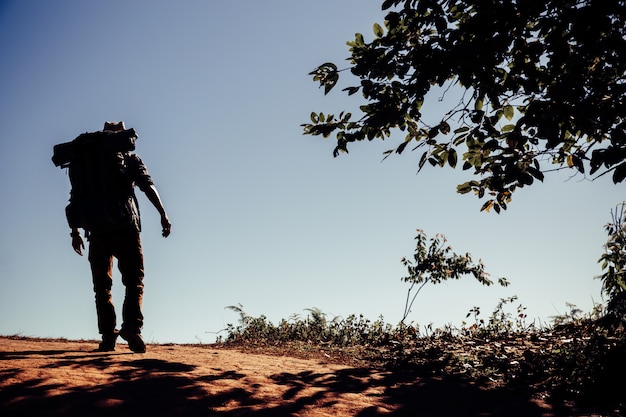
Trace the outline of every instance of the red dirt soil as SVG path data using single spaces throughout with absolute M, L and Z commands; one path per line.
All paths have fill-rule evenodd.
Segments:
M 391 371 L 340 365 L 320 353 L 320 358 L 302 359 L 286 356 L 255 354 L 209 345 L 148 345 L 146 354 L 133 354 L 125 344 L 119 343 L 116 351 L 108 353 L 93 352 L 97 342 L 39 339 L 16 337 L 0 337 L 0 417 L 45 416 L 84 417 L 113 416 L 119 417 L 200 416 L 342 417 L 347 416 L 371 417 L 378 416 L 504 416 L 545 417 L 571 414 L 571 410 L 555 410 L 545 403 L 498 387 L 484 387 L 456 377 L 424 377 L 408 371 Z

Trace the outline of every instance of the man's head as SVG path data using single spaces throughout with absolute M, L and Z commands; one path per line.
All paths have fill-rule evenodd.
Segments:
M 124 122 L 122 121 L 116 122 L 106 121 L 104 125 L 103 131 L 108 132 L 115 132 L 124 131 L 125 129 Z

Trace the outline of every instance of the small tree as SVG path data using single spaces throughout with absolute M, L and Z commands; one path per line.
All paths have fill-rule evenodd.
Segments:
M 609 298 L 608 311 L 619 316 L 624 316 L 626 313 L 626 224 L 624 224 L 626 207 L 626 203 L 622 203 L 616 207 L 615 211 L 611 211 L 612 221 L 604 227 L 609 236 L 607 242 L 604 246 L 605 252 L 600 258 L 598 262 L 602 262 L 602 268 L 605 272 L 597 278 L 602 279 L 602 290 Z
M 402 258 L 401 262 L 406 266 L 409 275 L 401 279 L 411 284 L 407 294 L 402 322 L 407 318 L 416 297 L 424 286 L 429 283 L 437 284 L 450 279 L 459 279 L 465 275 L 473 275 L 476 280 L 482 284 L 488 286 L 494 284 L 489 275 L 485 270 L 481 260 L 474 264 L 470 254 L 459 255 L 453 252 L 446 239 L 443 235 L 438 234 L 428 242 L 427 236 L 423 230 L 418 229 L 415 239 L 417 242 L 413 260 Z M 498 278 L 498 283 L 503 286 L 510 285 L 506 278 Z M 411 292 L 417 286 L 416 290 L 411 299 Z

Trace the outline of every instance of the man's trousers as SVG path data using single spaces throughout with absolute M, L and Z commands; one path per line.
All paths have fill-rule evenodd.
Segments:
M 123 322 L 121 328 L 128 332 L 140 334 L 143 323 L 143 316 L 141 311 L 144 286 L 143 282 L 144 274 L 143 256 L 139 232 L 131 229 L 117 232 L 93 233 L 89 236 L 89 260 L 91 267 L 95 297 L 99 333 L 105 336 L 114 334 L 116 326 L 116 314 L 112 298 L 113 268 L 113 258 L 117 259 L 118 265 L 125 291 L 122 313 Z

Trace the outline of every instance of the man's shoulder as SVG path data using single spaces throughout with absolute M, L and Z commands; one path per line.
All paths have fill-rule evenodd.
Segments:
M 125 152 L 124 155 L 125 159 L 134 161 L 138 162 L 142 162 L 141 158 L 136 153 L 132 152 Z
M 149 174 L 146 166 L 138 155 L 133 153 L 129 153 L 125 155 L 126 172 L 130 177 L 134 181 L 138 184 L 143 191 L 143 186 L 152 185 L 152 180 Z
M 124 158 L 127 165 L 128 166 L 139 167 L 143 167 L 145 166 L 141 158 L 135 153 L 128 152 L 124 154 Z

